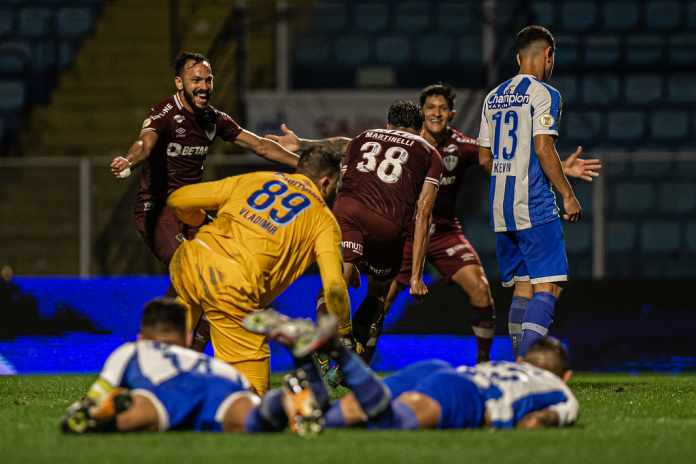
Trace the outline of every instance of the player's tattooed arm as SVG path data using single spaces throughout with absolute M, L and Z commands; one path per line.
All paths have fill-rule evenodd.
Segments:
M 569 182 L 565 174 L 555 146 L 555 137 L 548 134 L 539 134 L 534 136 L 534 146 L 542 169 L 554 187 L 562 197 L 564 213 L 562 218 L 570 222 L 577 222 L 581 216 L 581 207 Z
M 157 132 L 148 130 L 141 133 L 138 139 L 132 145 L 125 156 L 119 156 L 113 159 L 110 168 L 113 175 L 119 178 L 128 177 L 128 175 L 121 174 L 126 170 L 140 163 L 149 157 L 152 150 L 157 143 L 158 137 Z
M 273 140 L 264 137 L 260 137 L 252 132 L 243 129 L 242 131 L 234 142 L 242 147 L 253 151 L 258 155 L 266 159 L 293 167 L 296 167 L 299 159 L 299 156 Z
M 281 130 L 284 135 L 279 135 L 268 134 L 264 136 L 275 141 L 287 149 L 302 155 L 309 150 L 315 147 L 318 147 L 335 154 L 343 156 L 351 139 L 346 137 L 331 137 L 323 139 L 318 139 L 314 140 L 301 138 L 297 136 L 295 132 L 288 128 L 286 124 L 281 124 Z
M 426 252 L 429 240 L 429 231 L 432 218 L 432 211 L 437 195 L 438 188 L 435 184 L 428 182 L 424 182 L 417 204 L 416 209 L 412 258 L 412 271 L 410 279 L 410 294 L 417 298 L 423 297 L 428 294 L 428 289 L 423 280 L 423 271 Z
M 578 146 L 575 152 L 568 156 L 563 162 L 563 171 L 567 177 L 571 177 L 578 178 L 587 182 L 592 182 L 594 177 L 598 177 L 600 174 L 599 172 L 602 168 L 601 160 L 594 158 L 580 158 L 583 152 L 583 146 Z
M 517 424 L 517 428 L 522 429 L 532 429 L 548 427 L 557 427 L 560 423 L 560 419 L 559 415 L 556 411 L 549 409 L 543 409 L 545 410 L 536 411 L 529 413 L 522 418 Z

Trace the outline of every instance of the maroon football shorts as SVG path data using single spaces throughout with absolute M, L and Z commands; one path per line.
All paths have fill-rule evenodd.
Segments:
M 363 203 L 351 198 L 343 196 L 337 199 L 333 207 L 333 212 L 341 229 L 342 235 L 342 250 L 344 262 L 355 264 L 361 272 L 381 280 L 389 279 L 395 276 L 400 268 L 402 251 L 405 235 L 400 225 L 366 208 Z
M 480 259 L 475 249 L 466 238 L 459 224 L 451 223 L 447 224 L 437 224 L 430 239 L 426 257 L 449 284 L 453 275 L 461 268 L 470 265 L 481 265 Z M 406 286 L 410 285 L 410 281 L 412 265 L 412 252 L 413 238 L 410 234 L 404 245 L 402 266 L 396 278 L 398 283 Z
M 180 243 L 185 239 L 192 239 L 197 231 L 197 228 L 191 227 L 178 220 L 173 211 L 169 207 L 163 206 L 158 207 L 154 205 L 146 211 L 139 207 L 137 208 L 135 214 L 135 222 L 136 228 L 149 248 L 159 261 L 168 266 L 173 255 Z

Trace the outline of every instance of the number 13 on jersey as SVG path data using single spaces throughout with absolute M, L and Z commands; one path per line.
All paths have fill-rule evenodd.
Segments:
M 498 160 L 500 156 L 502 147 L 502 158 L 505 160 L 511 160 L 514 158 L 518 142 L 517 132 L 518 128 L 518 116 L 516 111 L 509 110 L 504 113 L 500 112 L 494 113 L 491 118 L 494 122 L 494 136 L 493 151 L 492 155 L 494 160 Z

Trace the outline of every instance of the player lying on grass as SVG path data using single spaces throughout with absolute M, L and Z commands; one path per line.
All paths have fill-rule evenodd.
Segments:
M 413 364 L 383 381 L 353 352 L 343 346 L 336 337 L 327 336 L 325 326 L 316 330 L 315 340 L 327 339 L 324 349 L 337 362 L 347 385 L 353 392 L 330 404 L 320 373 L 313 365 L 306 363 L 302 373 L 315 396 L 319 408 L 324 410 L 325 427 L 347 427 L 361 425 L 376 429 L 383 429 L 522 428 L 533 428 L 571 425 L 577 420 L 579 405 L 566 383 L 572 374 L 568 367 L 568 354 L 556 339 L 546 337 L 537 341 L 517 363 L 505 362 L 481 363 L 474 367 L 463 366 L 454 368 L 442 361 L 435 360 Z M 271 309 L 250 316 L 246 323 L 248 328 L 275 338 L 280 334 L 298 333 L 293 325 L 306 322 L 288 319 Z
M 272 390 L 261 398 L 249 390 L 249 383 L 234 367 L 185 347 L 187 339 L 184 307 L 170 299 L 156 299 L 147 304 L 143 313 L 138 341 L 124 344 L 112 353 L 106 362 L 98 379 L 91 387 L 86 396 L 69 407 L 61 422 L 62 431 L 71 433 L 185 430 L 220 432 L 268 432 L 284 430 L 289 425 L 283 402 L 293 398 L 292 390 L 300 390 L 292 378 L 285 389 Z M 298 323 L 292 328 L 300 330 L 300 334 L 286 344 L 302 357 L 302 350 L 311 350 L 315 341 L 312 337 L 322 334 L 307 321 L 310 330 Z M 301 357 L 298 362 L 301 369 L 311 372 L 311 358 Z M 327 332 L 336 333 L 336 319 L 332 318 L 328 321 L 333 324 Z M 304 413 L 304 417 L 313 418 L 311 410 Z

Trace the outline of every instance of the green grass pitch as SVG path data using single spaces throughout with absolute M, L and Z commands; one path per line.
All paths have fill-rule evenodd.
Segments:
M 481 431 L 368 432 L 363 430 L 328 431 L 315 439 L 301 439 L 288 433 L 250 436 L 175 432 L 122 435 L 64 436 L 58 430 L 58 421 L 66 406 L 85 392 L 93 378 L 82 376 L 38 376 L 0 377 L 0 463 L 61 462 L 102 464 L 111 463 L 180 463 L 207 464 L 215 462 L 235 463 L 301 462 L 306 464 L 325 463 L 476 463 L 637 463 L 662 464 L 680 462 L 696 463 L 696 376 L 682 376 L 578 374 L 571 384 L 581 404 L 581 417 L 576 427 L 560 430 L 518 431 Z

